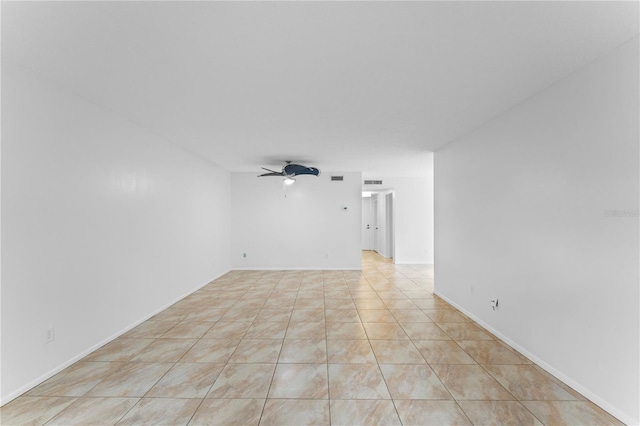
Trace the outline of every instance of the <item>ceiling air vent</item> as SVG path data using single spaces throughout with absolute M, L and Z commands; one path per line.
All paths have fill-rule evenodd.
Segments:
M 344 179 L 344 177 L 342 176 L 331 176 L 331 181 L 343 181 Z
M 381 185 L 383 183 L 382 180 L 364 180 L 364 184 L 367 185 Z

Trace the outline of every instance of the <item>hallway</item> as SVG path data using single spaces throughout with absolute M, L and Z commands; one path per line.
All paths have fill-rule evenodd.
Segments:
M 425 265 L 394 265 L 373 252 L 363 252 L 363 271 L 233 271 L 216 280 L 118 338 L 0 409 L 0 422 L 4 425 L 105 425 L 160 424 L 183 425 L 228 424 L 267 425 L 339 425 L 564 424 L 621 424 L 615 419 L 554 378 L 433 295 L 433 269 Z

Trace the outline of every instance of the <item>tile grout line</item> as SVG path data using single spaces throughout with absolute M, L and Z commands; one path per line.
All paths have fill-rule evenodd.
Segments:
M 329 419 L 329 426 L 333 425 L 332 424 L 331 407 L 331 392 L 329 370 L 329 360 L 328 339 L 327 320 L 326 293 L 325 282 L 323 273 L 323 300 L 324 308 L 325 330 L 325 346 L 326 366 L 327 388 L 328 405 Z M 343 276 L 342 272 L 340 276 Z
M 207 398 L 207 396 L 224 370 L 231 356 L 230 356 L 218 374 L 215 380 L 211 384 L 198 405 L 186 423 L 187 426 L 190 424 L 204 403 Z M 206 334 L 219 322 L 223 315 L 198 339 L 198 341 L 191 347 L 193 348 L 197 343 L 201 341 Z M 189 351 L 187 351 L 180 359 L 184 358 Z M 235 303 L 231 305 L 232 307 Z
M 401 424 L 403 424 L 403 422 L 397 407 L 395 399 L 391 393 L 387 381 L 381 368 L 379 363 L 378 356 L 373 349 L 373 345 L 371 344 L 370 339 L 367 332 L 367 340 L 371 348 L 373 354 L 376 361 L 377 366 L 386 388 L 395 411 L 397 417 Z M 366 327 L 365 332 L 366 334 Z
M 287 327 L 284 335 L 282 341 L 274 367 L 270 383 L 266 393 L 265 398 L 258 423 L 259 425 L 262 421 L 267 403 L 269 400 L 269 394 L 271 390 L 275 376 L 279 363 L 279 359 L 282 353 L 282 351 L 291 322 L 291 318 L 295 309 L 295 300 L 294 303 L 291 314 L 287 322 Z M 296 291 L 296 299 L 299 292 L 299 285 Z

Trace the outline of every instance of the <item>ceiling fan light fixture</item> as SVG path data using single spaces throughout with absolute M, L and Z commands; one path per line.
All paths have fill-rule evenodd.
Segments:
M 284 178 L 284 184 L 289 186 L 293 184 L 295 182 L 295 178 L 288 176 Z

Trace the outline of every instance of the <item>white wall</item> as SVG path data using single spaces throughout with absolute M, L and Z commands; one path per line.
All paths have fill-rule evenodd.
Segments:
M 434 201 L 433 156 L 429 156 L 429 161 L 425 164 L 426 176 L 422 177 L 375 177 L 383 180 L 383 187 L 394 192 L 394 202 L 395 243 L 394 264 L 434 264 L 434 227 L 433 223 Z M 381 191 L 380 185 L 363 185 L 363 191 Z
M 2 403 L 10 400 L 96 346 L 206 283 L 230 268 L 229 246 L 230 242 L 229 174 L 219 170 L 112 113 L 29 74 L 12 67 L 5 61 L 2 65 L 2 348 Z M 43 345 L 43 329 L 55 324 L 56 341 Z
M 639 225 L 636 213 L 639 206 L 639 87 L 638 38 L 567 78 L 463 138 L 436 152 L 436 263 L 435 290 L 562 379 L 624 421 L 634 425 L 639 423 Z M 607 210 L 630 209 L 635 217 L 607 217 Z M 499 296 L 499 310 L 492 311 L 489 300 Z
M 299 176 L 296 183 L 286 189 L 286 199 L 282 179 L 277 177 L 256 178 L 257 173 L 231 173 L 232 215 L 232 266 L 236 269 L 361 269 L 361 172 L 341 173 L 323 172 L 320 176 Z M 331 174 L 344 175 L 344 181 L 330 181 Z

